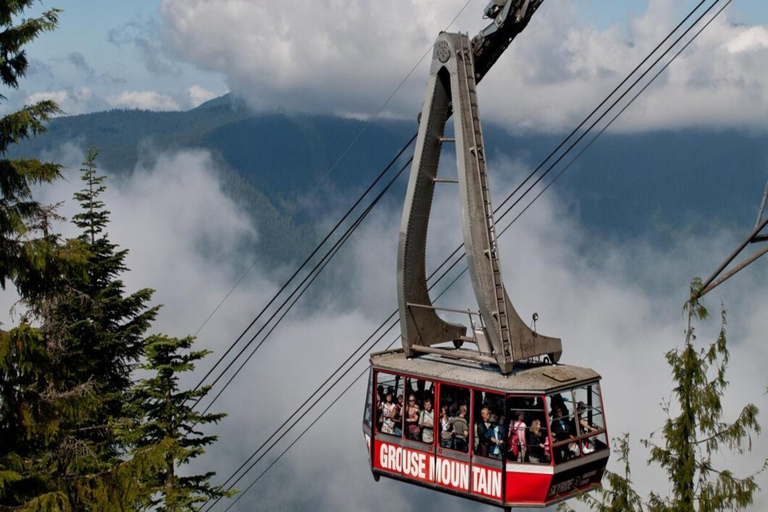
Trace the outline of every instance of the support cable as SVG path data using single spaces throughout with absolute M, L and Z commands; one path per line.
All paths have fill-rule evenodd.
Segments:
M 589 120 L 628 82 L 630 78 L 646 64 L 650 59 L 694 14 L 707 0 L 701 0 L 689 13 L 629 74 L 619 85 L 615 87 L 607 97 L 544 159 L 505 199 L 495 210 L 494 213 L 498 212 L 533 176 L 546 165 Z M 306 264 L 316 253 L 354 209 L 406 149 L 415 139 L 418 134 L 415 134 L 387 167 L 332 230 L 283 287 L 251 323 L 203 378 L 195 389 L 197 389 L 242 338 Z M 526 194 L 542 180 L 564 157 L 573 147 L 577 145 L 596 124 L 600 122 L 611 109 L 615 107 L 637 83 L 645 77 L 648 73 L 692 28 L 704 16 L 702 15 L 659 58 L 633 83 L 627 91 L 623 94 L 574 142 L 569 147 L 513 204 L 512 207 L 518 204 Z M 269 321 L 268 320 L 246 346 L 213 382 L 211 386 L 215 385 L 247 348 L 256 336 L 260 334 Z M 463 243 L 442 263 L 445 264 L 450 258 L 461 250 Z M 707 9 L 704 14 L 708 13 L 717 2 Z M 290 297 L 279 307 L 281 308 L 289 301 Z M 457 20 L 458 14 L 451 23 Z M 505 212 L 498 220 L 504 217 Z
M 393 159 L 355 203 L 337 223 L 322 241 L 293 274 L 247 327 L 230 346 L 198 383 L 193 390 L 197 390 L 208 378 L 247 333 L 288 286 L 291 282 L 312 259 L 333 234 L 357 207 L 363 199 L 375 186 L 398 160 L 415 139 L 415 134 Z M 321 260 L 295 289 L 292 293 L 280 306 L 229 364 L 223 369 L 210 386 L 214 386 L 231 367 L 254 340 L 285 305 L 316 270 L 340 242 L 342 238 L 325 254 Z M 383 194 L 380 193 L 374 201 L 378 202 Z M 358 226 L 360 217 L 357 218 L 353 226 Z M 410 163 L 412 157 L 407 161 Z M 347 232 L 351 232 L 349 227 Z M 385 189 L 388 190 L 390 185 Z
M 240 372 L 296 303 L 311 285 L 352 234 L 373 209 L 410 164 L 412 156 L 381 191 L 356 221 L 346 231 L 342 236 L 332 247 L 330 251 L 317 264 L 274 314 L 264 324 L 261 328 L 240 351 L 235 358 L 222 372 L 212 385 L 217 383 L 225 373 L 237 360 L 271 321 L 300 289 L 302 285 L 306 284 L 293 301 L 263 338 L 259 341 L 251 352 L 208 405 L 203 413 L 205 414 L 229 386 Z
M 251 455 L 221 486 L 228 486 L 227 490 L 232 490 L 236 484 L 256 466 L 313 408 L 318 405 L 343 378 L 351 372 L 354 368 L 367 354 L 368 350 L 372 349 L 393 329 L 398 325 L 399 320 L 395 320 L 369 347 L 358 356 L 348 369 L 338 376 L 334 383 L 315 400 L 315 398 L 333 377 L 337 375 L 348 362 L 388 323 L 396 316 L 397 310 L 384 321 L 364 343 L 360 345 L 331 376 L 327 378 L 307 400 L 265 441 Z M 232 481 L 234 477 L 254 459 L 262 449 L 273 440 L 288 423 L 292 425 L 272 443 L 236 480 Z M 463 274 L 462 272 L 436 297 L 435 301 L 439 300 Z M 439 281 L 447 275 L 460 260 L 451 265 L 430 288 L 434 287 Z M 204 512 L 209 512 L 223 497 L 218 497 Z M 312 401 L 311 406 L 297 418 L 296 417 L 302 409 Z M 385 349 L 389 349 L 400 337 L 396 337 Z
M 596 140 L 625 110 L 647 89 L 676 58 L 704 31 L 719 15 L 733 0 L 728 0 L 724 6 L 698 31 L 688 43 L 686 43 L 684 47 L 676 53 L 676 55 L 666 64 L 664 66 L 630 101 L 628 104 L 623 107 L 617 115 L 613 117 L 609 123 L 604 127 L 601 130 L 594 138 L 590 140 L 586 147 L 583 148 L 568 164 L 564 169 L 560 171 L 556 177 L 541 191 L 531 201 L 525 208 L 522 212 L 521 212 L 501 231 L 500 236 L 509 229 L 510 226 L 535 202 L 543 193 L 545 191 L 577 160 Z M 255 465 L 262 458 L 273 448 L 271 446 L 256 462 L 250 466 L 246 472 L 237 479 L 232 485 L 234 485 L 248 473 Z M 435 285 L 463 258 L 464 257 L 457 259 L 440 277 L 430 288 Z M 446 292 L 466 271 L 465 269 L 442 291 L 440 295 Z M 709 9 L 697 19 L 693 26 L 697 25 L 702 18 L 717 4 L 721 0 L 717 0 Z M 300 437 L 304 435 L 308 429 L 317 422 L 322 416 L 330 407 L 327 407 L 318 417 L 300 436 Z M 507 209 L 502 216 L 502 217 L 511 211 L 511 209 L 520 201 L 516 202 Z M 320 398 L 316 403 L 318 402 L 328 394 L 333 387 L 332 385 Z M 673 45 L 674 48 L 683 37 L 677 39 Z M 271 468 L 274 463 L 258 477 L 259 478 Z M 635 87 L 640 79 L 637 80 L 631 87 L 630 89 Z M 614 108 L 617 102 L 615 102 L 609 109 L 609 111 Z M 380 340 L 394 325 L 384 333 L 379 339 Z M 440 269 L 447 263 L 448 259 L 439 267 Z M 567 153 L 573 149 L 573 145 L 565 152 Z M 523 195 L 523 198 L 531 189 L 530 187 Z M 353 365 L 359 363 L 360 358 L 357 359 Z M 452 253 L 452 256 L 456 254 L 460 248 Z M 388 320 L 392 318 L 396 312 L 389 316 Z M 290 446 L 279 456 L 281 457 L 290 447 Z M 588 130 L 589 131 L 594 127 L 594 123 Z M 686 31 L 686 35 L 690 31 L 692 27 Z M 242 469 L 243 465 L 238 469 L 238 473 Z M 287 432 L 277 440 L 282 439 Z M 652 67 L 656 65 L 659 61 L 657 60 Z M 347 374 L 349 370 L 346 371 L 342 377 Z M 338 401 L 338 397 L 337 399 L 332 403 L 336 403 Z M 290 445 L 293 446 L 298 439 Z M 671 49 L 664 53 L 667 54 Z M 264 445 L 258 449 L 261 450 Z M 231 476 L 230 478 L 227 482 L 231 481 Z M 622 97 L 626 96 L 626 92 Z M 605 113 L 601 118 L 605 117 Z M 562 160 L 562 156 L 558 161 Z M 345 393 L 349 388 L 343 392 Z M 248 489 L 249 489 L 253 486 L 251 485 Z M 644 77 L 647 72 L 642 76 Z M 432 275 L 435 275 L 434 271 Z M 361 377 L 359 377 L 355 380 L 357 380 Z M 211 507 L 216 504 L 214 503 Z M 309 402 L 308 400 L 305 404 Z M 547 172 L 549 172 L 550 168 Z M 273 443 L 273 445 L 277 443 Z M 301 416 L 304 417 L 304 415 Z
M 197 390 L 222 362 L 235 346 L 246 334 L 270 306 L 307 264 L 357 206 L 415 139 L 417 132 L 400 151 L 397 156 L 381 173 L 307 258 L 243 332 L 230 346 L 198 383 L 193 390 Z M 318 181 L 318 185 L 334 170 L 371 124 L 378 116 L 411 76 L 433 48 L 434 44 L 427 49 L 427 50 L 402 80 L 373 116 L 368 119 L 363 127 L 326 173 Z M 209 315 L 195 333 L 196 337 L 200 332 L 255 266 L 255 261 L 241 276 L 235 284 Z M 472 0 L 468 0 L 446 27 L 446 31 L 453 25 L 458 18 L 466 9 Z

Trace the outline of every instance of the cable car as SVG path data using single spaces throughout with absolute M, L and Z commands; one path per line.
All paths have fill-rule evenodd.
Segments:
M 471 40 L 462 33 L 440 33 L 435 46 L 402 216 L 398 250 L 397 283 L 402 349 L 372 354 L 363 425 L 370 466 L 376 480 L 383 476 L 503 507 L 546 507 L 599 486 L 610 452 L 598 372 L 560 363 L 562 340 L 541 334 L 524 323 L 513 307 L 503 281 L 475 86 L 524 27 L 543 0 L 493 0 L 486 13 L 494 22 Z M 478 309 L 461 311 L 435 307 L 430 300 L 425 261 L 427 228 L 436 183 L 458 183 L 464 251 Z M 445 142 L 455 142 L 458 176 L 456 180 L 437 179 L 439 159 Z M 468 325 L 446 321 L 441 315 L 468 314 Z M 446 122 L 453 115 L 454 138 L 445 138 Z
M 599 375 L 590 369 L 564 365 L 521 365 L 509 377 L 472 362 L 447 362 L 435 355 L 409 360 L 402 350 L 373 354 L 365 412 L 364 428 L 373 475 L 398 479 L 506 508 L 548 506 L 581 492 L 589 491 L 600 484 L 609 454 Z M 387 404 L 396 402 L 401 395 L 404 401 L 401 410 L 393 414 Z M 432 422 L 428 421 L 429 414 L 421 414 L 431 408 Z

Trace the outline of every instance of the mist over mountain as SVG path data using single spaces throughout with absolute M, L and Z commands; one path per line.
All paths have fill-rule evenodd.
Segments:
M 151 282 L 165 308 L 161 328 L 169 332 L 192 332 L 216 308 L 250 263 L 237 243 L 245 238 L 257 267 L 199 336 L 201 346 L 220 354 L 283 282 L 281 274 L 301 260 L 418 128 L 415 119 L 371 123 L 334 170 L 328 171 L 366 124 L 355 119 L 283 113 L 255 114 L 225 96 L 186 112 L 113 111 L 55 119 L 48 133 L 24 144 L 17 153 L 56 156 L 69 144 L 100 147 L 99 166 L 111 175 L 107 207 L 115 212 L 114 236 L 130 249 L 131 287 Z M 768 173 L 767 136 L 741 131 L 686 131 L 604 134 L 500 242 L 505 274 L 516 308 L 527 318 L 537 311 L 542 331 L 564 338 L 568 363 L 593 367 L 603 376 L 612 432 L 632 432 L 635 439 L 658 428 L 665 418 L 657 404 L 669 393 L 669 370 L 662 355 L 680 342 L 681 310 L 690 278 L 711 271 L 752 227 Z M 217 429 L 221 443 L 198 463 L 225 478 L 375 328 L 396 303 L 394 268 L 405 175 L 342 251 L 216 407 L 231 414 Z M 256 507 L 308 510 L 370 510 L 382 503 L 405 510 L 479 511 L 481 506 L 386 480 L 372 486 L 359 428 L 364 389 L 361 383 L 285 458 L 235 510 L 252 510 Z M 754 380 L 765 357 L 766 304 L 763 297 L 767 274 L 756 270 L 716 292 L 729 309 L 729 335 L 733 341 L 733 403 L 765 401 L 764 384 Z M 491 123 L 483 123 L 496 205 L 561 142 L 563 134 L 511 134 Z M 460 243 L 459 209 L 448 183 L 435 193 L 428 251 L 428 269 Z M 644 491 L 667 485 L 665 478 L 646 468 L 646 453 L 639 446 L 631 464 Z M 474 300 L 470 284 L 465 277 L 439 305 L 463 309 Z M 753 454 L 737 459 L 739 474 L 761 465 L 766 442 L 761 436 Z M 456 172 L 450 155 L 443 155 L 444 177 Z M 718 325 L 701 327 L 701 339 L 713 339 Z M 397 334 L 391 333 L 371 350 L 383 349 Z M 79 151 L 65 163 L 74 168 L 83 156 Z M 44 196 L 50 203 L 72 194 Z M 330 410 L 331 395 L 319 407 Z M 754 509 L 765 509 L 764 498 Z
M 377 121 L 368 125 L 364 121 L 328 116 L 281 113 L 254 113 L 228 94 L 186 112 L 156 112 L 136 110 L 116 110 L 54 119 L 48 132 L 21 145 L 12 156 L 45 154 L 67 143 L 98 146 L 103 167 L 113 173 L 129 173 L 151 150 L 207 149 L 220 164 L 225 192 L 248 210 L 262 233 L 259 250 L 269 259 L 294 259 L 305 254 L 318 235 L 312 220 L 329 212 L 347 209 L 418 128 L 415 120 Z M 568 202 L 567 211 L 599 237 L 619 241 L 638 237 L 665 244 L 684 232 L 705 236 L 710 229 L 724 227 L 747 232 L 753 223 L 768 172 L 768 135 L 736 130 L 685 130 L 604 135 L 571 167 L 555 185 Z M 565 134 L 511 134 L 497 125 L 485 123 L 484 130 L 493 180 L 507 179 L 494 174 L 494 162 L 508 161 L 527 171 L 536 167 L 561 141 Z M 406 183 L 402 178 L 388 199 L 399 203 Z M 542 181 L 544 185 L 569 160 L 569 156 Z M 448 168 L 455 165 L 444 155 Z

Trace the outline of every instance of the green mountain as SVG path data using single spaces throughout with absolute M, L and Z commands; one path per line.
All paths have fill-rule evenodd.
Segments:
M 47 133 L 20 146 L 13 155 L 36 155 L 67 142 L 100 147 L 103 167 L 117 173 L 130 172 L 148 147 L 163 150 L 198 148 L 210 150 L 221 166 L 224 189 L 253 216 L 264 235 L 260 252 L 277 259 L 307 254 L 317 240 L 313 219 L 331 210 L 346 209 L 416 131 L 416 121 L 384 121 L 368 124 L 354 119 L 281 113 L 254 113 L 227 94 L 186 112 L 159 112 L 117 110 L 55 119 Z M 727 226 L 746 231 L 752 225 L 768 172 L 768 135 L 734 131 L 681 130 L 638 134 L 606 134 L 572 166 L 556 186 L 572 214 L 580 218 L 591 231 L 610 238 L 646 237 L 662 242 L 670 240 L 683 230 L 704 233 L 713 226 Z M 486 146 L 491 158 L 504 156 L 533 169 L 562 141 L 563 135 L 513 135 L 490 123 L 485 123 Z M 403 183 L 394 192 L 403 192 Z

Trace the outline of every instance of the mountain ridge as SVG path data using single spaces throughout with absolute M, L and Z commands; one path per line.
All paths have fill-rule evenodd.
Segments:
M 161 150 L 202 149 L 210 151 L 225 170 L 225 190 L 254 216 L 268 239 L 278 242 L 270 257 L 292 254 L 313 240 L 314 220 L 340 201 L 351 203 L 418 129 L 414 121 L 364 121 L 330 116 L 284 113 L 254 113 L 235 98 L 226 94 L 185 112 L 115 110 L 53 119 L 47 133 L 19 145 L 9 156 L 38 156 L 67 142 L 100 147 L 102 167 L 117 173 L 131 172 L 147 146 Z M 675 229 L 692 229 L 702 233 L 716 225 L 747 229 L 753 221 L 768 172 L 768 136 L 736 130 L 689 130 L 604 135 L 561 179 L 557 189 L 570 200 L 570 212 L 599 233 L 614 238 L 649 237 L 662 241 L 674 236 Z M 484 123 L 485 145 L 491 160 L 505 158 L 532 169 L 562 140 L 563 135 L 541 134 L 514 135 L 491 123 Z M 303 201 L 314 193 L 322 201 Z M 395 191 L 402 193 L 405 184 L 399 183 Z

